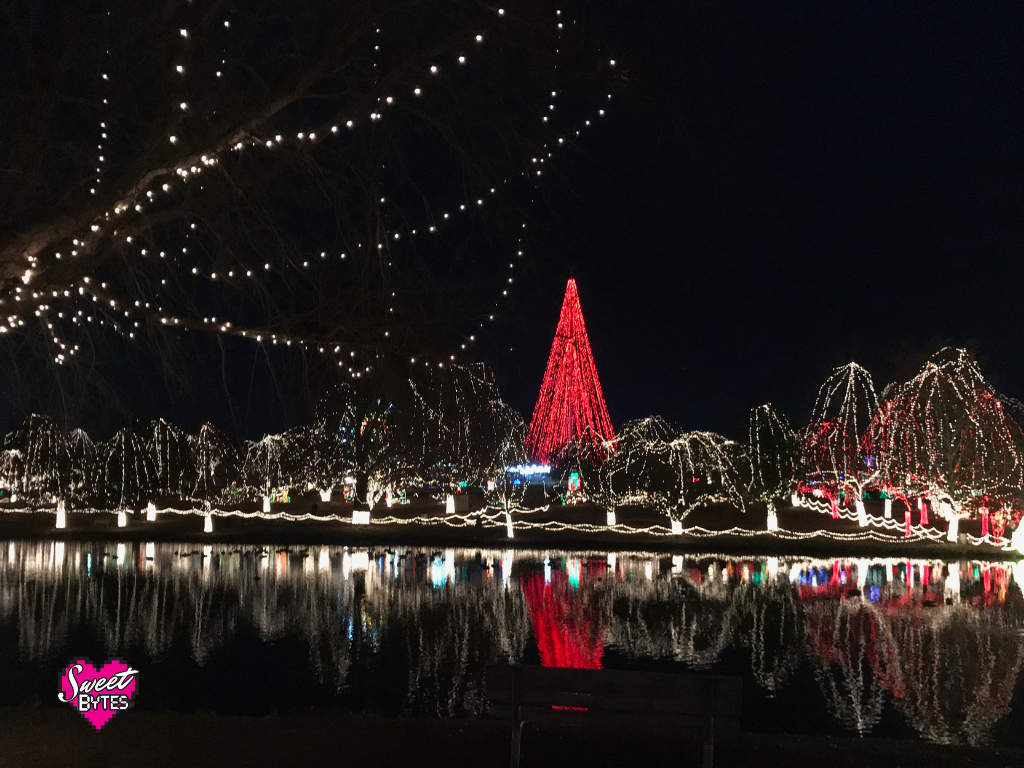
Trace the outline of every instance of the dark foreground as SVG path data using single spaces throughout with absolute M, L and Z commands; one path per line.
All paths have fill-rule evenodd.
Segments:
M 0 767 L 68 766 L 78 768 L 135 768 L 139 766 L 209 766 L 218 768 L 240 765 L 332 766 L 401 765 L 450 767 L 458 765 L 501 766 L 508 764 L 509 731 L 506 723 L 489 720 L 394 719 L 345 716 L 328 711 L 268 718 L 138 712 L 122 713 L 98 733 L 71 709 L 18 709 L 0 710 Z M 901 741 L 759 734 L 741 734 L 717 745 L 715 766 L 796 768 L 826 764 L 831 768 L 938 768 L 968 766 L 1024 766 L 1024 750 L 984 749 Z M 559 765 L 686 768 L 700 765 L 700 745 L 659 732 L 630 729 L 626 734 L 547 727 L 524 731 L 522 766 Z

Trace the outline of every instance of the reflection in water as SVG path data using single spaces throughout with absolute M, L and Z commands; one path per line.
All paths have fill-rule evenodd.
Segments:
M 530 622 L 543 666 L 600 669 L 603 652 L 602 638 L 606 622 L 596 581 L 588 578 L 581 583 L 580 560 L 572 557 L 566 564 L 568 569 L 559 571 L 552 578 L 550 561 L 545 562 L 544 574 L 520 575 L 521 588 L 529 609 Z
M 685 668 L 747 675 L 751 691 L 770 700 L 804 679 L 816 681 L 822 698 L 805 702 L 808 708 L 826 707 L 843 729 L 869 734 L 887 717 L 897 717 L 930 741 L 973 743 L 989 741 L 998 721 L 1024 700 L 1017 691 L 1024 654 L 1024 566 L 975 562 L 782 558 L 464 550 L 279 548 L 142 544 L 10 543 L 0 545 L 0 654 L 28 671 L 66 660 L 83 632 L 99 640 L 108 656 L 131 653 L 135 664 L 187 657 L 202 665 L 225 655 L 241 633 L 254 631 L 263 643 L 299 639 L 322 689 L 341 702 L 362 684 L 371 707 L 375 696 L 400 701 L 400 711 L 449 716 L 485 711 L 483 671 L 489 662 L 537 659 L 544 665 L 589 668 L 610 664 L 676 663 Z

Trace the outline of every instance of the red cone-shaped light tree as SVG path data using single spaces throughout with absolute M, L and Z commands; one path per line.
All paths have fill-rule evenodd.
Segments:
M 594 362 L 579 302 L 575 280 L 569 279 L 555 337 L 539 395 L 533 414 L 526 441 L 527 452 L 535 461 L 548 463 L 562 448 L 575 441 L 586 440 L 600 441 L 610 444 L 615 437 Z

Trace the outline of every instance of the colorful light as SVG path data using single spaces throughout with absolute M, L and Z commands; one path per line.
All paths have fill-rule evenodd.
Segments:
M 885 487 L 910 508 L 909 498 L 917 498 L 922 525 L 928 525 L 927 503 L 952 523 L 952 517 L 981 517 L 984 538 L 998 524 L 1000 529 L 992 532 L 1001 537 L 1006 524 L 1018 525 L 1023 510 L 1024 464 L 1019 450 L 1024 436 L 996 393 L 964 350 L 944 350 L 936 354 L 913 379 L 896 389 L 880 408 L 864 441 L 871 441 Z

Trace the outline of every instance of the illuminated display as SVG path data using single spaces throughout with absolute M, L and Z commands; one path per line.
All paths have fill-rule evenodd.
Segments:
M 580 439 L 613 444 L 615 436 L 596 370 L 581 310 L 575 279 L 569 279 L 553 344 L 526 440 L 527 453 L 534 460 L 547 464 L 563 448 Z

